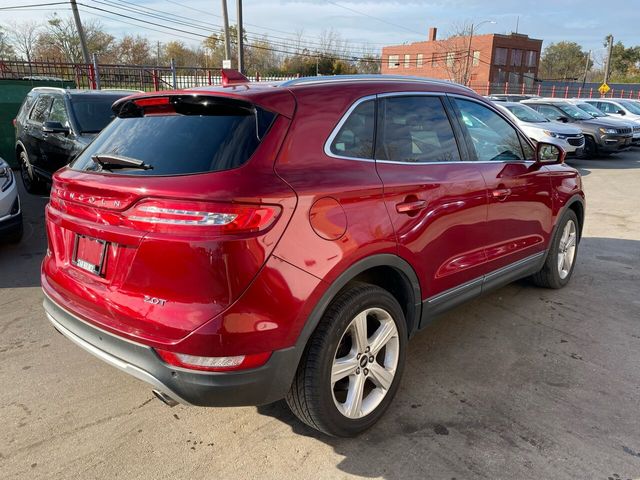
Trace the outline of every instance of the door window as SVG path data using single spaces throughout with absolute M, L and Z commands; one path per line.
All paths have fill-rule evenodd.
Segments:
M 48 121 L 53 122 L 58 122 L 64 126 L 68 126 L 68 117 L 63 99 L 59 97 L 55 97 L 52 104 L 48 119 Z
M 599 102 L 598 104 L 598 108 L 602 111 L 609 114 L 618 114 L 618 110 L 621 108 L 612 103 L 606 102 Z
M 483 161 L 510 161 L 521 160 L 525 159 L 518 132 L 504 119 L 492 110 L 476 102 L 462 99 L 454 99 L 459 109 L 461 117 L 461 123 L 465 126 L 471 138 L 478 160 Z
M 376 159 L 415 163 L 460 161 L 460 155 L 452 127 L 440 98 L 435 96 L 399 96 L 380 99 L 379 107 L 379 116 L 376 149 Z
M 565 114 L 553 106 L 543 105 L 532 105 L 532 109 L 533 108 L 543 115 L 549 120 L 554 121 Z
M 45 95 L 39 98 L 34 107 L 29 117 L 31 121 L 39 123 L 43 123 L 45 119 L 51 103 L 51 96 Z
M 335 155 L 343 157 L 371 159 L 373 156 L 373 144 L 375 120 L 375 100 L 368 100 L 358 105 L 349 116 L 330 145 L 330 151 Z

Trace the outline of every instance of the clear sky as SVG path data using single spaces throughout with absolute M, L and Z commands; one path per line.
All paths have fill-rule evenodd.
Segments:
M 367 44 L 371 50 L 378 50 L 382 44 L 395 44 L 424 40 L 429 26 L 437 26 L 442 34 L 452 31 L 456 23 L 492 20 L 497 24 L 483 24 L 478 33 L 508 33 L 515 30 L 519 18 L 519 32 L 544 40 L 546 44 L 563 40 L 576 41 L 588 49 L 593 49 L 596 60 L 604 55 L 602 43 L 605 36 L 610 33 L 627 45 L 640 45 L 640 0 L 628 0 L 611 3 L 604 0 L 524 0 L 518 1 L 496 0 L 423 0 L 403 1 L 373 0 L 243 0 L 245 29 L 252 35 L 266 34 L 286 48 L 297 31 L 309 42 L 317 42 L 323 31 L 333 29 L 356 50 Z M 147 24 L 145 29 L 137 21 L 95 9 L 100 8 L 132 17 L 164 24 L 169 22 L 158 18 L 154 19 L 126 9 L 145 8 L 189 18 L 173 17 L 186 24 L 172 26 L 204 35 L 208 26 L 217 30 L 221 24 L 221 0 L 78 0 L 83 18 L 97 17 L 112 35 L 121 36 L 127 33 L 141 33 L 154 40 L 166 41 L 176 38 L 192 45 L 199 42 L 199 37 L 183 32 L 168 33 L 165 29 Z M 44 20 L 56 11 L 59 15 L 71 14 L 65 4 L 28 10 L 0 10 L 0 23 L 27 20 Z M 54 2 L 62 0 L 0 0 L 0 7 Z M 227 0 L 231 22 L 236 20 L 236 0 Z M 164 32 L 147 30 L 153 28 Z

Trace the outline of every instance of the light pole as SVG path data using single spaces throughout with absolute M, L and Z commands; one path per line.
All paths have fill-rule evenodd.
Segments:
M 484 20 L 475 25 L 472 22 L 470 29 L 470 34 L 468 46 L 468 50 L 465 69 L 464 84 L 468 85 L 470 77 L 470 62 L 472 43 L 474 32 L 476 30 L 482 25 L 488 23 L 492 24 L 496 24 L 496 22 L 492 20 Z

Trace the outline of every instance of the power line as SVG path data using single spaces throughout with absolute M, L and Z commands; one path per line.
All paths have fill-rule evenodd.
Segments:
M 36 4 L 21 5 L 17 5 L 6 7 L 0 7 L 0 10 L 10 10 L 27 9 L 33 7 L 43 7 L 57 5 L 68 5 L 68 2 L 64 1 L 66 2 L 55 2 Z
M 140 14 L 190 27 L 210 32 L 211 28 L 222 29 L 222 26 L 193 19 L 181 15 L 173 14 L 160 10 L 147 7 L 137 6 L 125 0 L 90 0 L 93 2 L 113 7 L 122 8 L 131 12 Z M 291 48 L 291 43 L 296 40 L 289 37 L 280 37 L 271 35 L 268 38 L 271 43 L 278 44 L 284 48 Z M 364 56 L 372 54 L 364 49 L 359 49 L 349 48 L 343 52 L 357 56 Z M 326 48 L 326 46 L 318 43 L 305 41 L 303 46 L 310 50 Z M 244 30 L 248 38 L 256 38 L 257 34 Z M 122 6 L 111 3 L 114 1 L 120 4 L 126 4 Z M 189 20 L 188 23 L 175 18 Z M 274 38 L 281 41 L 273 41 Z
M 333 1 L 327 0 L 327 2 L 338 7 L 366 17 L 371 18 L 383 23 L 397 27 L 412 33 L 420 35 L 424 35 L 424 33 L 415 31 L 406 27 L 402 25 L 396 24 L 383 19 L 360 11 L 355 9 L 350 8 Z

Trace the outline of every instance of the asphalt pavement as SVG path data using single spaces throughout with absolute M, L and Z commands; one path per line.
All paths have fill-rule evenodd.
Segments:
M 170 408 L 155 399 L 148 386 L 101 362 L 57 334 L 44 317 L 38 267 L 46 249 L 42 212 L 47 199 L 22 193 L 26 234 L 20 245 L 0 247 L 0 479 L 312 479 L 317 478 L 444 479 L 640 479 L 640 153 L 638 149 L 605 160 L 582 160 L 569 162 L 582 172 L 588 202 L 585 228 L 573 280 L 564 290 L 543 290 L 523 280 L 454 310 L 417 335 L 411 342 L 402 387 L 388 412 L 377 426 L 356 439 L 333 439 L 317 433 L 299 423 L 282 403 L 261 407 L 207 409 L 181 406 Z

